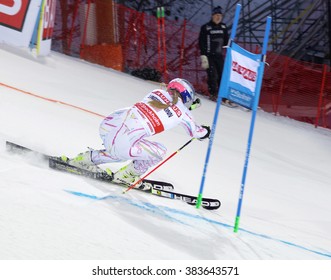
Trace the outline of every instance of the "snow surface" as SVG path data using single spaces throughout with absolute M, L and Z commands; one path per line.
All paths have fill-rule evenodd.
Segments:
M 98 130 L 102 117 L 119 108 L 130 106 L 159 85 L 57 53 L 52 53 L 50 57 L 38 59 L 24 51 L 13 51 L 3 47 L 0 51 L 0 180 L 0 259 L 9 260 L 331 260 L 331 202 L 331 131 L 259 111 L 257 115 L 241 215 L 239 233 L 233 232 L 251 115 L 239 109 L 221 108 L 205 183 L 204 196 L 219 198 L 222 202 L 221 208 L 215 211 L 195 208 L 183 202 L 161 198 L 133 190 L 123 195 L 121 187 L 51 170 L 34 156 L 23 157 L 5 152 L 5 141 L 9 140 L 48 154 L 73 156 L 89 147 L 102 148 Z M 194 141 L 149 177 L 174 183 L 177 192 L 198 195 L 208 145 L 208 141 Z M 190 139 L 180 127 L 151 138 L 166 144 L 169 156 Z M 203 98 L 203 106 L 193 112 L 198 123 L 211 125 L 216 104 Z M 96 200 L 69 194 L 68 190 L 99 197 L 110 196 L 106 199 Z M 109 166 L 115 170 L 121 165 L 114 164 Z

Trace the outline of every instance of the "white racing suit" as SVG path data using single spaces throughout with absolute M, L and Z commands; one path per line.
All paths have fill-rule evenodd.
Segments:
M 105 150 L 95 151 L 92 152 L 92 160 L 96 165 L 113 162 L 120 162 L 130 160 L 134 160 L 135 168 L 141 173 L 145 173 L 147 169 L 159 163 L 164 157 L 166 153 L 165 146 L 157 142 L 153 142 L 146 139 L 148 137 L 153 135 L 170 129 L 180 124 L 192 138 L 201 138 L 207 134 L 207 130 L 196 124 L 190 111 L 185 106 L 180 98 L 177 103 L 166 109 L 158 109 L 148 104 L 149 101 L 156 100 L 168 105 L 172 100 L 172 96 L 166 91 L 159 89 L 151 92 L 140 102 L 129 108 L 122 109 L 114 112 L 103 120 L 100 126 L 100 134 Z

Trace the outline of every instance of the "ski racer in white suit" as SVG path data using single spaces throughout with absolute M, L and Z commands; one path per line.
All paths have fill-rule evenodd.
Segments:
M 97 166 L 105 163 L 131 161 L 130 163 L 122 168 L 114 174 L 114 181 L 129 185 L 138 181 L 141 175 L 145 173 L 149 168 L 159 163 L 166 155 L 166 147 L 160 143 L 147 140 L 148 137 L 163 132 L 179 125 L 181 125 L 192 138 L 196 138 L 201 140 L 209 137 L 210 133 L 210 127 L 197 125 L 190 110 L 192 105 L 200 101 L 195 98 L 195 94 L 193 86 L 186 80 L 177 78 L 168 83 L 167 90 L 160 89 L 156 89 L 151 92 L 141 101 L 128 108 L 115 111 L 103 120 L 100 126 L 100 134 L 105 150 L 94 150 L 83 153 L 72 159 L 66 159 L 69 164 L 95 172 L 103 171 Z

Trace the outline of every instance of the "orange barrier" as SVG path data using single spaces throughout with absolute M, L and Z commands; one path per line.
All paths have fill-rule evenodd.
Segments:
M 87 61 L 108 67 L 114 69 L 118 71 L 123 71 L 123 63 L 122 46 L 118 44 L 106 44 L 102 45 L 86 46 L 81 50 L 81 58 Z

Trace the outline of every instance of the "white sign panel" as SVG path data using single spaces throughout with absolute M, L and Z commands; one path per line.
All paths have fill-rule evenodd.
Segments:
M 12 0 L 8 1 L 0 0 L 0 43 L 4 43 L 20 47 L 28 47 L 30 42 L 35 25 L 40 11 L 40 7 L 42 0 Z

